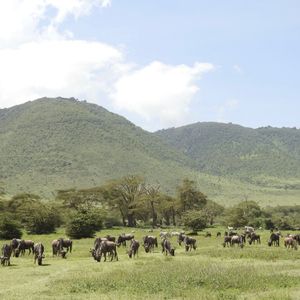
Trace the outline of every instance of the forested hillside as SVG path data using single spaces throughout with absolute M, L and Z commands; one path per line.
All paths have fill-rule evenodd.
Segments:
M 212 199 L 225 204 L 235 203 L 249 198 L 265 205 L 284 203 L 294 204 L 299 202 L 300 190 L 300 130 L 268 128 L 252 129 L 230 124 L 210 123 L 202 123 L 150 133 L 136 126 L 121 116 L 114 114 L 99 106 L 74 99 L 55 98 L 44 98 L 0 111 L 0 190 L 8 194 L 15 194 L 21 192 L 33 192 L 42 196 L 52 197 L 57 189 L 78 188 L 87 188 L 101 185 L 107 181 L 131 174 L 141 175 L 150 183 L 159 183 L 162 190 L 168 193 L 174 193 L 179 182 L 187 177 L 195 181 L 200 189 Z
M 284 128 L 283 129 L 268 127 L 256 129 L 246 128 L 238 125 L 215 123 L 197 123 L 187 126 L 158 131 L 156 135 L 160 137 L 174 148 L 179 150 L 193 160 L 196 167 L 199 171 L 219 176 L 232 177 L 238 178 L 242 181 L 264 186 L 269 184 L 268 181 L 275 182 L 280 179 L 285 183 L 287 178 L 291 183 L 287 188 L 295 187 L 294 179 L 299 182 L 297 186 L 300 189 L 300 129 Z

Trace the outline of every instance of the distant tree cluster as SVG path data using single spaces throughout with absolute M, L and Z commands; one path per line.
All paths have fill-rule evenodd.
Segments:
M 23 229 L 32 234 L 45 234 L 55 232 L 56 228 L 62 225 L 66 228 L 67 235 L 73 238 L 93 237 L 95 232 L 104 227 L 121 226 L 135 227 L 148 226 L 154 227 L 171 226 L 182 226 L 196 232 L 217 223 L 235 227 L 249 226 L 268 228 L 291 229 L 300 228 L 300 206 L 269 207 L 263 209 L 255 201 L 244 201 L 230 208 L 226 208 L 207 198 L 205 194 L 198 190 L 195 182 L 185 178 L 177 187 L 173 195 L 168 195 L 160 190 L 160 186 L 146 183 L 142 177 L 130 175 L 116 180 L 109 181 L 105 185 L 88 189 L 71 189 L 58 191 L 55 201 L 45 201 L 36 195 L 23 193 L 14 196 L 8 200 L 0 200 L 0 239 L 9 239 L 13 237 L 21 237 Z

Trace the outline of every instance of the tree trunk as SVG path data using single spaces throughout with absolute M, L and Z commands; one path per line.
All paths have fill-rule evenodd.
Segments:
M 135 227 L 136 223 L 133 212 L 132 214 L 128 214 L 127 218 L 128 222 L 128 227 Z
M 152 218 L 152 227 L 155 228 L 157 224 L 157 213 L 156 213 L 153 201 L 151 201 L 150 204 L 151 204 Z

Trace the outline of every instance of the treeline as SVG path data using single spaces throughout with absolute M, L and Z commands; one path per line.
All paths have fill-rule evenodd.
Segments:
M 226 226 L 241 227 L 246 225 L 266 228 L 293 229 L 300 228 L 300 206 L 288 207 L 262 208 L 254 201 L 245 201 L 227 209 L 211 200 L 207 199 L 207 196 L 198 190 L 194 181 L 187 179 L 183 180 L 172 196 L 161 191 L 160 186 L 147 184 L 143 178 L 138 176 L 127 176 L 117 180 L 113 180 L 102 186 L 88 189 L 71 189 L 57 191 L 55 201 L 46 201 L 34 194 L 17 194 L 10 199 L 0 200 L 0 238 L 7 239 L 14 237 L 21 237 L 23 229 L 32 234 L 45 234 L 54 232 L 57 228 L 63 225 L 66 229 L 66 234 L 72 238 L 91 237 L 99 230 L 104 227 L 109 228 L 113 226 L 144 227 L 183 226 L 195 232 L 218 223 Z

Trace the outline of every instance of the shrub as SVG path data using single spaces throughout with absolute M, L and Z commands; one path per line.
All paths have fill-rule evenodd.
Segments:
M 100 230 L 102 227 L 102 217 L 100 213 L 96 210 L 81 208 L 70 216 L 70 220 L 67 225 L 66 229 L 66 233 L 69 237 L 77 239 L 83 238 L 92 237 L 94 236 L 96 231 Z
M 189 228 L 192 229 L 193 232 L 206 228 L 207 224 L 207 217 L 204 212 L 200 211 L 201 210 L 193 211 L 189 210 L 191 211 L 187 211 L 183 216 L 183 222 L 184 226 Z
M 4 216 L 0 217 L 0 239 L 4 239 L 7 240 L 15 238 L 20 238 L 22 237 L 22 233 L 21 226 L 18 222 L 15 221 L 11 215 L 2 215 Z

